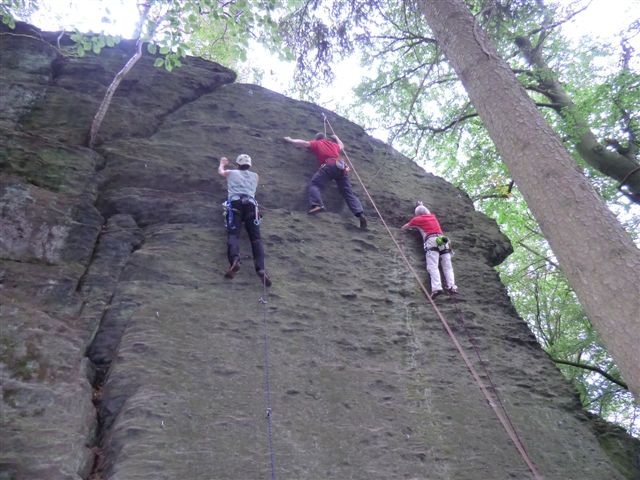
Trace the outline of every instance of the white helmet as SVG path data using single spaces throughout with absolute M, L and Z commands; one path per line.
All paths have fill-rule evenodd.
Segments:
M 430 213 L 429 209 L 420 203 L 416 208 L 415 207 L 414 213 L 416 216 L 419 215 L 429 214 Z
M 247 165 L 250 167 L 252 164 L 252 160 L 250 156 L 246 154 L 240 154 L 236 159 L 235 163 L 240 166 Z

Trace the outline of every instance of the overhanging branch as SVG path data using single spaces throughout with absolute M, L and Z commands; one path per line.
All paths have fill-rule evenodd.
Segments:
M 591 365 L 574 362 L 566 360 L 556 359 L 550 356 L 551 360 L 556 363 L 562 364 L 584 369 L 595 372 L 601 375 L 610 381 L 618 385 L 628 391 L 628 385 L 624 382 L 614 377 L 605 371 L 600 368 Z

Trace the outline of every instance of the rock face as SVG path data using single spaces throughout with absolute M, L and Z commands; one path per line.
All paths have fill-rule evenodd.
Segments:
M 293 100 L 256 86 L 234 83 L 234 73 L 218 65 L 192 58 L 172 74 L 152 68 L 153 58 L 145 57 L 123 82 L 108 113 L 95 151 L 82 146 L 92 117 L 110 80 L 132 52 L 128 44 L 80 59 L 54 46 L 56 36 L 20 24 L 15 35 L 0 35 L 0 208 L 0 265 L 1 479 L 347 479 L 522 479 L 534 477 L 482 395 L 432 307 L 424 298 L 368 199 L 369 231 L 361 231 L 332 185 L 325 192 L 327 211 L 312 217 L 306 214 L 305 186 L 315 167 L 313 156 L 282 141 L 282 136 L 309 137 L 322 128 L 323 113 L 345 143 L 349 156 L 380 211 L 420 276 L 426 278 L 419 239 L 396 228 L 409 219 L 416 199 L 422 199 L 437 214 L 456 247 L 454 262 L 461 299 L 439 298 L 436 303 L 488 388 L 493 384 L 534 465 L 547 480 L 638 478 L 638 443 L 591 421 L 581 409 L 576 395 L 518 317 L 493 267 L 510 254 L 511 246 L 492 221 L 476 211 L 466 195 L 365 134 L 362 128 L 312 104 Z M 248 240 L 243 236 L 241 270 L 231 282 L 222 276 L 228 266 L 221 203 L 226 195 L 225 181 L 216 174 L 217 157 L 250 153 L 262 181 L 257 195 L 264 212 L 262 235 L 273 285 L 266 293 L 253 271 Z M 355 192 L 367 199 L 354 177 Z

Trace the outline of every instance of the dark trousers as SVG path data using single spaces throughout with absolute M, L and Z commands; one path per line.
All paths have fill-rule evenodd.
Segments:
M 260 235 L 260 227 L 255 223 L 256 217 L 256 206 L 249 202 L 243 203 L 242 200 L 233 200 L 227 212 L 227 241 L 228 251 L 227 251 L 229 263 L 233 263 L 234 259 L 239 258 L 239 237 L 243 223 L 249 236 L 251 243 L 254 263 L 256 271 L 260 270 L 264 270 L 264 252 Z
M 340 169 L 334 164 L 325 164 L 315 173 L 311 179 L 308 189 L 309 202 L 311 206 L 317 205 L 322 206 L 323 204 L 321 192 L 324 188 L 331 180 L 335 181 L 338 189 L 350 209 L 354 215 L 358 216 L 363 213 L 363 207 L 358 197 L 353 193 L 351 184 L 348 176 L 344 170 Z

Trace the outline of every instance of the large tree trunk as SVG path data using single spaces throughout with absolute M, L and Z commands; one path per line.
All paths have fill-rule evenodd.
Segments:
M 420 0 L 418 4 L 439 43 L 459 77 L 542 230 L 593 325 L 616 362 L 636 399 L 640 401 L 640 251 L 580 172 L 557 136 L 538 111 L 504 60 L 499 57 L 495 49 L 473 18 L 463 0 Z

